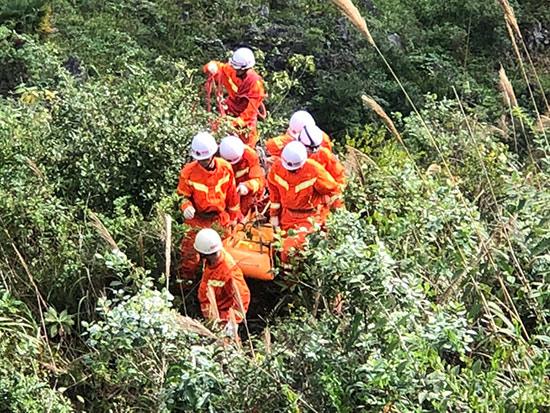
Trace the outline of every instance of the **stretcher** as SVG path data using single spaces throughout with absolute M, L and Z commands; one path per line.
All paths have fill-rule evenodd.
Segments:
M 245 277 L 267 281 L 274 279 L 273 254 L 274 231 L 272 225 L 263 224 L 259 225 L 254 223 L 246 225 L 239 225 L 230 237 L 224 240 L 224 247 L 226 251 L 230 253 L 243 272 Z

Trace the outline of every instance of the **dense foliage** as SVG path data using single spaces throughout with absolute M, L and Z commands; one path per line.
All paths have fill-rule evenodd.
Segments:
M 313 1 L 59 0 L 0 1 L 0 412 L 209 411 L 245 412 L 410 411 L 542 412 L 550 408 L 550 333 L 549 328 L 550 220 L 548 109 L 532 70 L 536 68 L 542 89 L 550 88 L 548 34 L 550 12 L 536 1 L 512 2 L 534 65 L 524 62 L 534 95 L 532 100 L 511 46 L 498 2 L 377 0 L 357 2 L 381 50 L 420 110 L 412 110 L 384 62 L 331 2 Z M 177 246 L 184 230 L 173 193 L 192 133 L 208 127 L 213 116 L 203 109 L 201 64 L 212 58 L 223 59 L 231 48 L 242 43 L 254 46 L 268 87 L 270 117 L 260 125 L 264 139 L 282 130 L 289 112 L 307 106 L 335 138 L 349 174 L 345 210 L 332 215 L 325 229 L 309 238 L 309 247 L 296 256 L 291 270 L 270 283 L 253 283 L 253 306 L 240 344 L 227 341 L 215 326 L 201 324 L 192 295 L 182 296 L 174 279 L 164 279 L 165 243 L 172 245 L 172 274 L 176 274 Z M 388 110 L 401 136 L 394 136 L 359 100 L 365 91 Z M 497 83 L 499 64 L 505 65 L 520 104 L 511 109 L 502 103 Z M 174 216 L 172 239 L 166 240 L 165 212 Z M 533 100 L 542 114 L 539 123 Z

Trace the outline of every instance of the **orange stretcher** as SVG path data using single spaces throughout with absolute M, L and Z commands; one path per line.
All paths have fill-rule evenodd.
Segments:
M 274 240 L 273 226 L 265 224 L 259 225 L 253 223 L 246 225 L 239 225 L 236 229 L 232 236 L 224 240 L 224 247 L 232 256 L 243 272 L 245 277 L 268 281 L 274 279 L 273 262 L 273 253 L 274 249 L 272 245 Z

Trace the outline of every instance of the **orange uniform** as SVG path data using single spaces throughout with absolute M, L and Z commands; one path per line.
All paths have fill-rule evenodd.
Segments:
M 280 157 L 283 149 L 289 143 L 295 140 L 290 134 L 286 133 L 277 137 L 267 140 L 265 144 L 267 154 L 271 156 L 275 156 Z M 323 140 L 321 146 L 332 152 L 333 144 L 330 138 L 327 134 L 323 132 Z
M 233 309 L 237 322 L 241 322 L 245 317 L 246 314 L 242 314 L 242 310 L 247 311 L 250 300 L 250 293 L 241 270 L 235 262 L 232 256 L 224 250 L 222 250 L 220 260 L 212 266 L 206 264 L 198 291 L 198 297 L 203 315 L 208 319 L 210 312 L 210 303 L 207 296 L 208 287 L 213 288 L 221 321 L 229 321 L 229 310 Z M 238 295 L 242 303 L 242 309 L 239 304 Z
M 228 162 L 219 158 L 214 158 L 214 168 L 211 172 L 204 168 L 196 161 L 187 164 L 181 170 L 177 189 L 177 193 L 184 198 L 180 208 L 184 210 L 191 204 L 196 210 L 194 218 L 184 222 L 192 227 L 186 234 L 181 244 L 181 252 L 180 275 L 187 279 L 193 279 L 199 262 L 199 258 L 193 247 L 194 238 L 199 229 L 211 227 L 214 222 L 225 228 L 240 216 L 239 196 L 237 192 L 233 170 Z
M 321 147 L 318 151 L 310 155 L 309 158 L 314 160 L 324 167 L 327 172 L 332 176 L 339 186 L 339 192 L 332 197 L 327 197 L 326 196 L 320 211 L 321 222 L 324 222 L 329 214 L 331 208 L 339 208 L 343 206 L 343 203 L 341 197 L 341 193 L 346 184 L 345 170 L 342 164 L 332 152 L 325 147 Z
M 239 134 L 244 143 L 254 147 L 258 139 L 257 124 L 258 115 L 266 109 L 263 106 L 263 100 L 266 95 L 263 83 L 263 78 L 251 68 L 247 70 L 244 78 L 238 78 L 236 71 L 229 63 L 211 62 L 216 64 L 218 70 L 213 76 L 217 83 L 221 83 L 227 91 L 228 95 L 224 102 L 227 107 L 227 113 L 232 116 L 237 117 L 234 122 L 234 126 L 241 128 L 248 128 L 250 132 L 247 134 Z M 207 63 L 203 70 L 208 73 Z
M 232 165 L 237 185 L 242 183 L 248 188 L 249 192 L 247 195 L 242 196 L 240 200 L 241 212 L 243 216 L 247 215 L 253 205 L 258 201 L 258 197 L 262 195 L 265 187 L 265 173 L 260 164 L 259 158 L 255 150 L 249 146 L 245 144 L 243 156 L 240 161 Z
M 296 171 L 288 171 L 283 166 L 281 160 L 277 160 L 272 167 L 267 178 L 271 204 L 270 215 L 279 217 L 281 229 L 285 231 L 293 229 L 298 231 L 298 235 L 294 237 L 288 237 L 283 244 L 283 261 L 287 260 L 289 249 L 293 247 L 298 247 L 303 244 L 306 235 L 314 230 L 310 217 L 319 223 L 319 209 L 323 202 L 325 196 L 333 197 L 338 194 L 339 190 L 338 184 L 330 174 L 318 163 L 309 158 L 303 166 Z

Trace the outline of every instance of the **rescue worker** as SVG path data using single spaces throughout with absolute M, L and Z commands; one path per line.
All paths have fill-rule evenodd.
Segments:
M 199 132 L 193 139 L 191 145 L 191 155 L 196 160 L 185 165 L 181 170 L 177 189 L 177 193 L 184 198 L 180 207 L 183 212 L 185 223 L 191 227 L 181 244 L 180 277 L 186 280 L 193 280 L 199 261 L 198 257 L 193 248 L 193 241 L 199 229 L 211 227 L 214 223 L 227 230 L 240 216 L 239 196 L 237 192 L 233 171 L 230 164 L 220 158 L 215 157 L 218 146 L 213 136 L 207 132 Z
M 323 224 L 332 209 L 343 207 L 342 194 L 346 181 L 345 174 L 345 170 L 342 164 L 332 152 L 322 145 L 323 141 L 323 131 L 315 125 L 310 124 L 303 128 L 299 135 L 299 141 L 306 147 L 309 159 L 315 160 L 332 176 L 339 186 L 339 192 L 332 197 L 325 197 L 320 210 L 320 219 Z
M 228 336 L 236 336 L 237 326 L 246 316 L 250 301 L 250 292 L 241 270 L 235 262 L 232 256 L 224 249 L 220 235 L 214 230 L 210 228 L 200 229 L 195 238 L 193 246 L 205 264 L 204 269 L 198 291 L 198 298 L 203 316 L 208 319 L 212 319 L 216 313 L 215 309 L 211 308 L 212 304 L 208 297 L 208 290 L 212 289 L 219 320 L 226 323 L 225 331 Z M 234 313 L 236 325 L 231 322 L 230 309 Z
M 286 145 L 294 140 L 299 140 L 299 134 L 306 125 L 316 125 L 316 122 L 309 112 L 304 110 L 300 110 L 292 114 L 289 121 L 288 129 L 283 135 L 267 140 L 265 144 L 267 155 L 279 157 L 283 149 Z M 323 132 L 323 141 L 322 146 L 332 151 L 333 145 L 329 136 Z
M 226 90 L 228 95 L 222 104 L 228 115 L 236 117 L 232 124 L 239 131 L 239 137 L 247 144 L 253 147 L 257 144 L 258 137 L 257 124 L 258 116 L 265 116 L 265 108 L 262 101 L 266 96 L 263 83 L 263 78 L 252 68 L 255 64 L 255 58 L 253 52 L 248 48 L 243 47 L 234 51 L 228 63 L 212 61 L 203 66 L 203 71 Z
M 284 263 L 288 261 L 289 252 L 292 247 L 300 247 L 305 241 L 305 236 L 314 230 L 314 222 L 319 222 L 319 209 L 325 196 L 332 197 L 339 193 L 339 185 L 328 172 L 317 162 L 312 159 L 308 159 L 307 151 L 304 145 L 298 141 L 291 141 L 282 151 L 281 158 L 276 160 L 269 172 L 267 179 L 271 202 L 270 213 L 270 221 L 275 229 L 279 228 L 284 231 L 295 230 L 298 234 L 286 238 L 283 242 L 282 259 Z
M 240 204 L 242 216 L 246 218 L 252 208 L 260 199 L 264 192 L 265 184 L 265 172 L 261 167 L 258 155 L 254 149 L 243 143 L 237 136 L 228 136 L 221 140 L 219 148 L 219 155 L 231 164 L 235 177 L 238 192 L 240 197 Z

